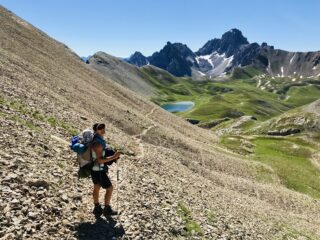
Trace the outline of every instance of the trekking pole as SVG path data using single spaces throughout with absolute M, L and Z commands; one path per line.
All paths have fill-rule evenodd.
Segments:
M 119 188 L 120 170 L 118 168 L 118 164 L 119 164 L 117 160 L 116 165 L 116 170 L 117 174 L 116 179 L 117 190 L 116 195 L 117 209 L 118 213 L 117 216 L 117 220 L 119 224 L 120 228 L 120 231 L 123 235 L 124 233 L 124 229 L 122 225 L 120 217 L 119 203 L 119 199 L 118 195 L 119 197 L 120 186 Z
M 202 166 L 201 171 L 201 175 L 204 176 L 203 171 L 204 173 L 204 169 L 205 169 L 203 156 L 202 149 L 200 149 L 201 163 Z M 201 199 L 203 202 L 203 185 L 201 188 Z
M 117 174 L 116 179 L 117 191 L 116 202 L 117 200 L 117 204 L 118 218 L 119 216 L 119 202 L 118 198 L 119 192 L 119 173 L 118 164 L 119 164 L 117 161 L 116 166 L 116 176 Z

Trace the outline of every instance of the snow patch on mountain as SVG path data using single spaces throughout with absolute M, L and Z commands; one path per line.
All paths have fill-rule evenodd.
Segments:
M 197 72 L 202 76 L 206 76 L 206 74 L 202 73 L 204 72 L 198 71 Z
M 294 53 L 290 60 L 290 63 L 291 65 L 294 60 L 296 56 L 296 53 Z
M 196 60 L 199 65 L 201 62 L 201 61 L 205 61 L 209 63 L 212 67 L 213 69 L 214 67 L 214 65 L 211 59 L 212 55 L 216 54 L 216 52 L 213 53 L 208 55 L 205 55 L 196 57 Z
M 233 59 L 233 55 L 229 57 L 226 57 L 225 53 L 221 54 L 220 54 L 216 52 L 211 53 L 213 54 L 198 56 L 197 55 L 196 60 L 199 66 L 201 72 L 211 76 L 221 76 L 225 75 L 226 70 L 230 67 Z

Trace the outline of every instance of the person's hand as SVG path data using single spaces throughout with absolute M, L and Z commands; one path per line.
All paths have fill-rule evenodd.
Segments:
M 117 160 L 120 156 L 121 154 L 122 153 L 117 151 L 114 155 Z

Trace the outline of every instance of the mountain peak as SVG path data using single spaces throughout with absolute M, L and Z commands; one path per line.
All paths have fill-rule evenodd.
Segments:
M 225 53 L 227 57 L 231 56 L 232 55 L 238 50 L 241 45 L 248 44 L 247 38 L 244 37 L 242 33 L 239 29 L 233 28 L 222 35 L 221 39 L 217 38 L 208 41 L 203 47 L 198 50 L 197 54 L 200 55 L 207 55 L 212 53 L 216 51 L 220 54 L 221 54 Z
M 146 65 L 149 63 L 147 57 L 144 56 L 141 52 L 137 51 L 135 51 L 134 54 L 133 54 L 126 60 L 127 62 L 135 65 L 139 67 Z
M 242 35 L 242 31 L 236 28 L 233 28 L 231 29 L 224 34 L 229 33 L 230 33 L 238 35 Z
M 141 52 L 137 51 L 135 51 L 130 57 L 130 58 L 133 57 L 145 57 Z
M 241 31 L 235 28 L 232 29 L 222 35 L 221 39 L 220 52 L 222 52 L 226 53 L 226 56 L 230 56 L 234 54 L 239 48 L 241 45 L 248 44 L 247 38 L 244 37 Z
M 239 29 L 234 28 L 224 33 L 221 38 L 222 41 L 229 40 L 229 41 L 231 40 L 236 41 L 240 44 L 248 44 L 247 38 L 244 37 L 242 33 Z
M 192 51 L 187 45 L 180 43 L 172 43 L 168 41 L 166 45 L 159 52 L 155 52 L 153 55 L 148 58 L 151 64 L 166 70 L 176 76 L 191 76 L 191 67 L 192 63 L 187 59 L 194 59 L 195 55 Z

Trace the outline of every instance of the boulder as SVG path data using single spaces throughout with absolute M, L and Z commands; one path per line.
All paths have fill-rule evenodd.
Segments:
M 194 125 L 198 124 L 200 121 L 195 119 L 187 118 L 185 120 Z
M 34 187 L 39 188 L 49 189 L 49 183 L 44 180 L 37 180 L 35 181 L 29 181 L 28 184 L 30 187 Z
M 298 128 L 290 128 L 288 129 L 275 130 L 269 131 L 268 130 L 267 135 L 276 136 L 286 136 L 288 135 L 300 133 L 302 131 Z
M 223 122 L 230 120 L 230 118 L 226 117 L 225 118 L 219 119 L 214 120 L 206 123 L 202 123 L 197 126 L 207 129 L 210 129 Z

